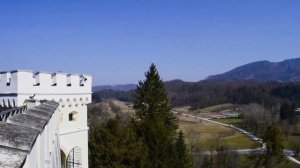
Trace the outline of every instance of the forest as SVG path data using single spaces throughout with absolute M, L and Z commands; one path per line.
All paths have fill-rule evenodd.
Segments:
M 186 82 L 179 80 L 174 80 L 172 81 L 165 82 L 166 91 L 169 99 L 169 102 L 172 107 L 183 106 L 191 106 L 192 109 L 202 108 L 207 106 L 225 103 L 240 104 L 244 104 L 255 103 L 260 104 L 268 108 L 270 108 L 279 104 L 288 103 L 299 106 L 300 102 L 300 82 L 262 82 L 250 80 L 206 80 L 198 82 Z M 134 90 L 128 91 L 103 90 L 93 93 L 93 99 L 95 102 L 99 102 L 103 99 L 114 98 L 123 101 L 133 102 Z
M 93 93 L 93 104 L 89 106 L 90 136 L 90 162 L 92 166 L 108 167 L 165 167 L 220 167 L 221 164 L 225 167 L 246 167 L 255 165 L 259 165 L 265 167 L 273 167 L 284 159 L 282 167 L 290 164 L 283 156 L 283 150 L 285 146 L 293 151 L 295 156 L 299 158 L 300 144 L 298 141 L 297 120 L 297 114 L 295 110 L 299 105 L 300 95 L 300 82 L 262 82 L 250 80 L 206 80 L 198 82 L 186 82 L 178 80 L 163 82 L 158 75 L 156 69 L 150 69 L 146 76 L 146 80 L 140 82 L 135 90 L 126 91 L 104 90 Z M 247 130 L 261 138 L 267 143 L 266 152 L 261 155 L 236 156 L 236 153 L 231 153 L 227 144 L 219 143 L 217 139 L 210 141 L 213 142 L 211 149 L 217 152 L 216 156 L 210 156 L 199 155 L 203 149 L 192 148 L 193 144 L 187 144 L 184 140 L 185 135 L 179 130 L 177 121 L 172 119 L 174 116 L 169 112 L 173 107 L 189 106 L 191 111 L 206 107 L 213 105 L 217 105 L 227 103 L 237 105 L 240 110 L 240 117 L 224 119 L 234 123 L 229 123 Z M 122 113 L 119 107 L 114 105 L 111 99 L 116 99 L 129 104 L 133 104 L 134 113 Z M 115 117 L 109 116 L 107 112 L 109 106 L 115 113 Z M 243 157 L 247 157 L 247 165 L 243 165 Z M 242 121 L 237 126 L 233 121 Z M 100 104 L 108 100 L 108 105 Z M 151 75 L 151 72 L 156 75 Z

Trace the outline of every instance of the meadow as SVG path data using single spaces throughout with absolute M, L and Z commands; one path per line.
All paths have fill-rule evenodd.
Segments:
M 245 149 L 256 148 L 260 146 L 258 143 L 253 141 L 249 138 L 243 134 L 235 130 L 219 125 L 196 119 L 189 117 L 182 116 L 178 116 L 179 122 L 179 129 L 180 129 L 184 132 L 186 139 L 186 141 L 190 144 L 203 150 L 209 150 L 211 143 L 217 141 L 220 143 L 225 144 L 231 149 L 233 150 L 238 149 Z

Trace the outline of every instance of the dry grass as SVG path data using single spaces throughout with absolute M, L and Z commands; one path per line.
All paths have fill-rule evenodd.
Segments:
M 206 113 L 214 112 L 226 109 L 233 108 L 233 104 L 227 103 L 223 104 L 215 105 L 200 109 L 199 112 Z
M 212 120 L 220 122 L 227 124 L 230 124 L 241 128 L 242 127 L 244 126 L 243 121 L 244 123 L 243 119 L 239 118 L 222 118 L 220 119 L 212 119 Z
M 111 101 L 117 106 L 119 107 L 122 112 L 127 112 L 132 113 L 134 112 L 133 108 L 133 104 L 131 103 L 129 103 L 113 99 Z
M 177 107 L 173 108 L 174 111 L 184 113 L 189 113 L 190 111 L 191 106 L 184 106 L 180 107 Z
M 217 139 L 221 143 L 227 144 L 230 148 L 231 149 L 245 149 L 257 147 L 259 146 L 259 144 L 253 141 L 246 136 L 230 128 L 207 122 L 192 118 L 189 117 L 179 116 L 179 126 L 180 128 L 185 134 L 187 141 L 188 142 L 192 143 L 192 144 L 201 148 L 204 150 L 208 150 L 209 148 L 210 142 L 211 142 Z

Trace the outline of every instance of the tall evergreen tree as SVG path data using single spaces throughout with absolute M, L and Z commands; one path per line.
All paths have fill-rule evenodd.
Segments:
M 274 167 L 274 164 L 277 164 L 282 161 L 283 155 L 283 148 L 284 150 L 282 135 L 280 128 L 274 123 L 272 123 L 272 125 L 267 128 L 263 134 L 263 137 L 262 135 L 263 140 L 266 145 L 266 150 L 264 154 L 262 156 L 264 157 L 262 158 L 264 166 L 269 167 Z
M 136 129 L 139 135 L 142 136 L 148 148 L 149 163 L 148 164 L 149 167 L 173 167 L 173 149 L 174 143 L 176 136 L 176 129 L 178 128 L 177 119 L 172 113 L 165 90 L 163 81 L 162 81 L 154 64 L 152 64 L 149 69 L 149 71 L 145 73 L 146 78 L 144 81 L 140 81 L 137 87 L 136 91 L 134 104 L 134 108 L 136 112 Z
M 134 130 L 131 124 L 127 124 L 125 127 L 121 125 L 120 117 L 118 115 L 115 119 L 109 119 L 109 120 L 97 125 L 91 126 L 89 141 L 89 161 L 90 167 L 96 168 L 105 167 L 145 167 L 147 156 L 144 152 L 147 151 L 147 147 L 144 145 L 142 140 L 136 135 Z
M 136 90 L 134 105 L 134 109 L 136 110 L 136 115 L 138 119 L 145 120 L 162 120 L 164 125 L 171 131 L 175 132 L 178 127 L 177 118 L 172 114 L 167 95 L 165 90 L 164 83 L 160 77 L 157 70 L 155 65 L 151 64 L 149 71 L 145 75 L 147 80 L 141 81 L 140 80 Z
M 283 153 L 283 147 L 284 149 L 282 135 L 280 128 L 274 123 L 272 123 L 272 125 L 268 127 L 266 131 L 263 134 L 263 140 L 266 144 L 266 149 L 267 155 L 272 156 L 277 155 L 282 155 Z
M 182 131 L 180 130 L 179 134 L 178 132 L 178 137 L 175 143 L 175 166 L 173 167 L 180 168 L 188 168 L 192 167 L 192 163 L 191 158 L 188 152 L 189 152 L 186 146 L 184 139 L 184 135 Z

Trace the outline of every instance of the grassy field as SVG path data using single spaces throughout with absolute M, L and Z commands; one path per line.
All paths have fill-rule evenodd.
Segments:
M 191 106 L 184 106 L 180 107 L 174 107 L 173 110 L 177 112 L 187 113 L 191 112 L 190 111 Z
M 229 109 L 233 108 L 234 105 L 229 103 L 224 103 L 226 104 L 221 104 L 217 105 L 209 106 L 205 108 L 194 110 L 192 111 L 194 112 L 203 113 L 208 113 L 215 112 L 227 109 Z M 181 112 L 186 113 L 193 112 L 190 110 L 191 108 L 191 106 L 184 106 L 180 107 L 176 107 L 172 109 L 178 112 Z
M 187 140 L 187 142 L 192 142 L 193 145 L 198 146 L 204 150 L 208 150 L 211 142 L 215 141 L 217 138 L 220 143 L 228 144 L 226 145 L 228 145 L 230 149 L 244 149 L 260 147 L 258 143 L 253 141 L 246 136 L 241 133 L 229 128 L 215 124 L 187 117 L 181 116 L 179 116 L 179 125 L 180 129 L 184 132 Z
M 239 118 L 223 118 L 219 119 L 212 119 L 212 120 L 220 122 L 227 124 L 229 124 L 239 127 L 243 127 L 243 119 Z
M 300 143 L 298 142 L 300 142 L 300 137 L 299 135 L 295 136 L 297 135 L 292 135 L 292 134 L 288 136 L 288 139 L 285 139 L 284 137 L 284 144 L 286 148 L 291 149 L 291 143 L 296 142 Z M 292 133 L 295 132 L 299 133 L 300 131 L 300 120 L 293 130 Z M 299 157 L 298 159 L 300 159 Z
M 259 159 L 257 155 L 240 155 L 238 156 L 239 161 L 239 165 L 238 167 L 242 168 L 257 167 L 256 164 Z M 282 158 L 279 163 L 274 163 L 273 166 L 275 168 L 299 168 L 300 166 L 297 164 L 291 161 L 286 158 Z
M 290 149 L 291 147 L 290 148 L 291 142 L 293 142 L 298 141 L 299 143 L 300 139 L 300 136 L 297 136 L 289 135 L 287 141 L 285 138 L 284 141 L 284 145 L 285 147 Z
M 199 109 L 199 112 L 206 113 L 214 112 L 230 108 L 234 107 L 233 106 L 233 104 L 227 103 L 226 104 L 222 104 L 211 106 L 205 108 Z
M 243 126 L 243 120 L 239 118 L 226 118 L 222 119 L 212 119 L 215 121 L 221 122 L 227 124 L 231 124 L 242 128 Z M 289 135 L 287 140 L 284 138 L 283 137 L 284 143 L 285 148 L 290 149 L 291 149 L 291 142 L 298 142 L 296 141 L 300 142 L 300 136 L 290 135 Z M 299 122 L 296 127 L 295 130 L 299 132 L 300 128 L 300 122 Z

